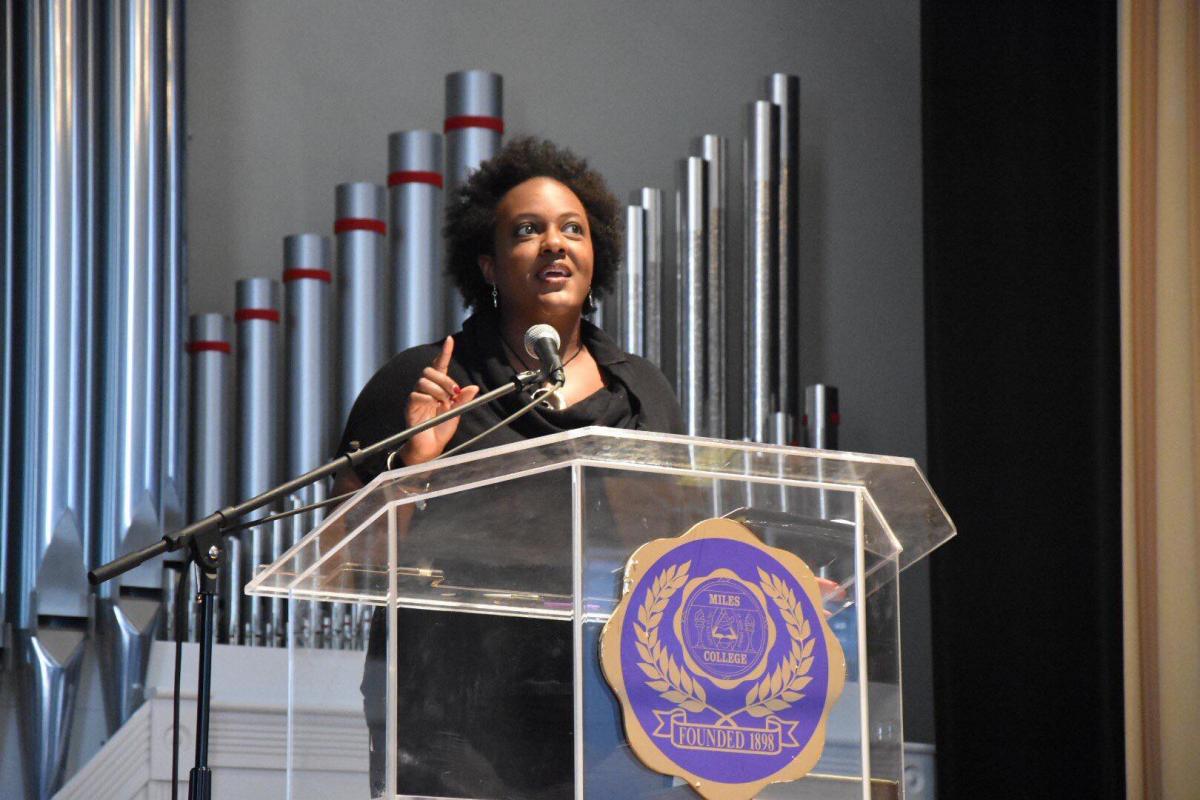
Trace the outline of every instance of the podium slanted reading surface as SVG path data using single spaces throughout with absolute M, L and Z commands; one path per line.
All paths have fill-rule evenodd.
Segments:
M 568 733 L 574 798 L 697 796 L 682 780 L 653 772 L 629 746 L 624 708 L 600 671 L 599 642 L 602 628 L 621 601 L 627 562 L 643 544 L 681 536 L 706 519 L 725 518 L 745 527 L 762 544 L 797 556 L 820 581 L 817 603 L 845 658 L 845 687 L 829 712 L 816 765 L 800 780 L 772 785 L 758 796 L 776 798 L 903 797 L 903 744 L 898 573 L 956 534 L 953 525 L 920 470 L 910 459 L 597 428 L 587 428 L 385 473 L 371 482 L 275 563 L 260 570 L 247 588 L 249 594 L 285 598 L 292 606 L 313 601 L 351 602 L 445 613 L 558 620 L 573 648 L 573 731 Z M 359 683 L 362 674 L 321 674 L 298 648 L 292 654 L 289 743 L 321 738 L 321 697 L 334 685 Z M 397 674 L 398 614 L 390 613 L 386 627 L 388 678 L 384 712 L 387 725 L 385 796 L 406 796 L 406 764 L 397 758 L 395 743 L 403 733 L 405 707 L 398 707 L 396 681 L 422 681 L 421 675 Z M 452 680 L 457 666 L 475 663 L 481 655 L 469 647 L 430 655 Z M 303 763 L 289 757 L 291 797 L 304 798 Z M 796 707 L 822 690 L 812 684 L 787 696 Z M 733 648 L 756 635 L 752 623 L 748 633 L 724 633 Z M 694 612 L 697 626 L 717 618 L 709 607 Z M 668 744 L 662 731 L 643 730 L 646 741 Z M 798 670 L 801 639 L 784 677 Z M 738 728 L 718 712 L 714 727 Z M 705 684 L 697 665 L 686 682 Z M 709 684 L 705 700 L 715 703 L 719 688 Z M 782 723 L 763 706 L 767 727 Z M 522 795 L 517 789 L 497 792 L 496 799 Z M 502 788 L 504 764 L 494 766 Z

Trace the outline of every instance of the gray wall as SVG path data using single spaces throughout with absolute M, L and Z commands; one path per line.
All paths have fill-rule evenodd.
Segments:
M 925 458 L 923 349 L 919 4 L 917 0 L 832 2 L 672 0 L 665 2 L 378 0 L 203 0 L 189 6 L 187 24 L 188 216 L 191 311 L 230 311 L 236 278 L 280 274 L 281 237 L 297 231 L 331 232 L 335 184 L 353 180 L 385 180 L 387 133 L 403 128 L 441 128 L 444 74 L 469 67 L 495 70 L 505 76 L 505 114 L 508 132 L 544 135 L 588 156 L 621 198 L 642 185 L 674 187 L 674 164 L 703 132 L 740 137 L 746 102 L 763 97 L 763 78 L 773 71 L 794 72 L 802 77 L 802 380 L 832 383 L 841 389 L 842 448 Z M 903 581 L 907 739 L 933 741 L 927 573 L 918 566 Z

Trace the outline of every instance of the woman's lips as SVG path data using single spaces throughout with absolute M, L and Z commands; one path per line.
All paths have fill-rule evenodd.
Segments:
M 546 283 L 555 284 L 565 284 L 570 277 L 570 272 L 567 268 L 555 265 L 550 265 L 538 271 L 537 276 L 538 280 Z

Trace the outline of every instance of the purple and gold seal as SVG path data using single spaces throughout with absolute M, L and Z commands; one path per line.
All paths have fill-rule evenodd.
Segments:
M 624 597 L 601 634 L 601 656 L 604 675 L 622 704 L 625 734 L 636 755 L 653 770 L 685 779 L 702 796 L 711 800 L 739 800 L 752 797 L 768 784 L 799 779 L 811 770 L 823 751 L 828 713 L 843 691 L 846 659 L 824 617 L 819 588 L 810 568 L 794 554 L 764 545 L 749 529 L 730 519 L 709 519 L 677 538 L 655 540 L 639 548 L 626 564 Z

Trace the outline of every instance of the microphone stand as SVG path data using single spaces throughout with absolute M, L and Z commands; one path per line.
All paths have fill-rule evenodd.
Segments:
M 546 370 L 522 372 L 507 383 L 468 402 L 366 447 L 355 450 L 238 504 L 227 507 L 166 535 L 156 543 L 117 558 L 88 572 L 89 584 L 96 586 L 120 575 L 159 555 L 186 549 L 187 560 L 195 564 L 200 576 L 198 598 L 201 608 L 202 625 L 199 644 L 195 763 L 189 775 L 189 800 L 212 800 L 212 773 L 208 766 L 208 746 L 210 715 L 211 671 L 215 604 L 218 570 L 225 557 L 223 539 L 242 517 L 344 468 L 354 468 L 379 455 L 396 449 L 414 436 L 490 402 L 549 379 Z

